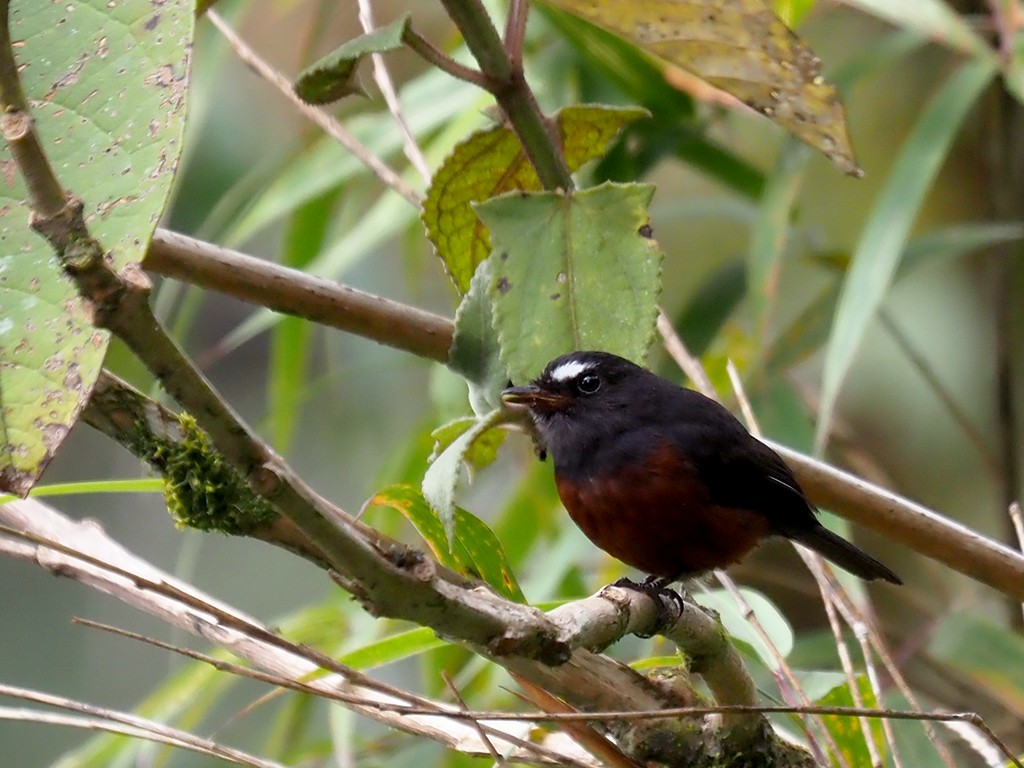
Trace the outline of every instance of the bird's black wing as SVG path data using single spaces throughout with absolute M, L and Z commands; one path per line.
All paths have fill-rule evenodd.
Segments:
M 791 531 L 802 530 L 816 523 L 815 512 L 789 468 L 774 450 L 750 434 L 742 424 L 724 407 L 692 391 L 682 390 L 684 397 L 675 399 L 673 404 L 677 412 L 666 416 L 662 423 L 665 435 L 692 463 L 706 485 L 711 501 L 722 506 L 756 510 L 764 513 L 771 521 L 776 533 L 792 535 Z

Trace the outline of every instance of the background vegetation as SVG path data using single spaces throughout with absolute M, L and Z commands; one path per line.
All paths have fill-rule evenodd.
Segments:
M 852 178 L 774 124 L 684 72 L 551 5 L 532 7 L 523 50 L 526 76 L 545 114 L 576 103 L 643 107 L 651 117 L 631 123 L 576 175 L 581 189 L 609 180 L 652 182 L 651 223 L 663 251 L 660 305 L 727 403 L 736 405 L 725 362 L 735 362 L 763 433 L 786 446 L 812 453 L 1017 548 L 1007 507 L 1020 496 L 1023 320 L 1020 240 L 1024 233 L 1018 3 L 777 2 L 775 6 L 822 60 L 826 76 L 839 86 L 863 179 Z M 406 49 L 385 59 L 422 162 L 409 157 L 368 62 L 360 70 L 369 99 L 350 98 L 327 110 L 401 176 L 412 195 L 399 195 L 248 68 L 208 19 L 197 21 L 182 157 L 162 226 L 451 317 L 460 299 L 427 238 L 415 204 L 436 169 L 471 132 L 492 126 L 489 95 L 428 66 Z M 421 483 L 434 445 L 433 429 L 471 413 L 464 381 L 435 361 L 169 279 L 157 280 L 154 310 L 232 405 L 318 492 L 353 513 L 385 486 Z M 70 615 L 84 615 L 166 637 L 166 628 L 87 590 L 5 557 L 1 562 L 0 680 L 145 713 L 290 764 L 467 763 L 477 760 L 360 720 L 340 708 L 295 693 L 256 703 L 267 687 L 218 675 L 138 644 L 67 625 Z M 158 481 L 113 496 L 113 479 L 151 477 L 109 438 L 79 424 L 48 468 L 44 484 L 101 480 L 100 486 L 53 501 L 67 515 L 99 519 L 109 534 L 158 565 L 330 654 L 428 697 L 450 698 L 443 672 L 474 709 L 516 708 L 515 683 L 493 665 L 404 622 L 374 619 L 308 563 L 258 541 L 176 529 L 166 516 Z M 884 633 L 896 662 L 925 709 L 976 710 L 1018 754 L 1024 743 L 1024 660 L 1019 599 L 1000 593 L 879 534 L 828 519 L 899 571 L 904 588 L 847 586 Z M 527 440 L 516 435 L 460 492 L 458 502 L 492 527 L 529 602 L 541 605 L 582 597 L 626 572 L 591 546 L 560 511 L 547 465 L 535 464 Z M 853 703 L 837 644 L 813 579 L 788 546 L 770 544 L 729 573 L 753 591 L 757 616 L 812 702 Z M 215 6 L 255 51 L 288 77 L 361 31 L 357 3 L 280 1 Z M 938 726 L 937 746 L 918 723 L 896 723 L 890 738 L 875 732 L 873 755 L 856 722 L 836 720 L 828 725 L 844 764 L 943 764 L 1002 764 L 973 735 Z M 108 765 L 154 760 L 167 765 L 200 765 L 201 758 L 101 736 L 82 747 L 78 731 L 20 722 L 0 722 L 10 764 Z M 722 611 L 766 702 L 788 701 L 792 682 L 716 584 L 694 599 Z M 440 4 L 387 2 L 372 6 L 381 26 L 411 10 L 413 28 L 463 63 L 473 62 Z M 114 340 L 104 366 L 156 397 L 163 397 L 133 355 Z M 366 508 L 362 521 L 405 542 L 420 543 L 416 530 L 394 508 Z M 674 653 L 666 641 L 629 638 L 610 652 L 629 664 Z M 856 634 L 845 630 L 846 649 L 868 704 L 874 696 Z M 648 360 L 659 373 L 684 379 L 658 337 Z M 71 179 L 58 167 L 60 180 L 85 200 L 106 177 Z M 891 707 L 911 706 L 882 671 L 875 687 Z M 801 736 L 797 719 L 778 718 L 777 726 Z M 13 317 L 13 299 L 3 294 L 0 319 Z M 493 4 L 500 27 L 507 8 Z

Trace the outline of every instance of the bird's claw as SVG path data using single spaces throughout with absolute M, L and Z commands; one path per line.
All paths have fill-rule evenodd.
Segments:
M 618 579 L 611 586 L 637 591 L 650 597 L 656 604 L 658 613 L 656 625 L 651 633 L 634 633 L 639 637 L 646 639 L 658 634 L 667 627 L 675 623 L 685 610 L 685 600 L 679 593 L 669 587 L 672 580 L 663 577 L 649 576 L 642 582 L 637 582 L 625 577 Z M 674 613 L 662 598 L 667 598 L 672 601 L 677 609 Z

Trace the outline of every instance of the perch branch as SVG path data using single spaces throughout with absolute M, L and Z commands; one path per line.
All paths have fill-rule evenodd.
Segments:
M 297 270 L 281 267 L 160 229 L 142 266 L 159 273 L 172 275 L 196 285 L 226 292 L 225 278 L 231 276 L 230 294 L 245 300 L 344 329 L 435 361 L 446 362 L 454 326 L 450 320 L 332 283 L 317 280 Z M 1024 556 L 918 504 L 825 463 L 781 445 L 767 441 L 788 462 L 812 502 L 880 533 L 1010 596 L 1024 601 Z M 223 264 L 202 264 L 223 257 L 231 259 Z M 307 301 L 301 285 L 314 286 Z

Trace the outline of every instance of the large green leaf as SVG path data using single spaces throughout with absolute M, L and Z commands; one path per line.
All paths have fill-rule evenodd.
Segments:
M 501 341 L 502 355 L 513 383 L 521 383 L 537 375 L 551 358 L 574 349 L 602 349 L 642 362 L 652 339 L 660 287 L 661 249 L 651 235 L 646 209 L 654 190 L 650 185 L 605 185 L 571 194 L 553 193 L 511 194 L 477 205 L 477 212 L 489 229 L 494 247 L 490 293 L 494 308 L 494 325 Z
M 12 4 L 10 22 L 20 74 L 44 148 L 62 186 L 84 199 L 87 224 L 119 268 L 141 259 L 166 202 L 180 151 L 193 26 L 193 4 L 184 0 L 169 0 L 157 7 L 149 3 L 110 3 L 105 0 L 59 3 L 24 0 Z M 107 343 L 107 335 L 92 328 L 86 307 L 62 272 L 48 244 L 28 228 L 27 193 L 6 145 L 0 152 L 7 182 L 0 192 L 0 488 L 25 494 L 54 454 L 92 390 Z
M 943 85 L 926 106 L 906 140 L 870 215 L 854 254 L 851 268 L 844 282 L 831 333 L 824 366 L 822 395 L 816 443 L 820 450 L 827 436 L 840 389 L 870 322 L 886 294 L 906 243 L 911 226 L 961 124 L 974 102 L 990 81 L 995 71 L 993 63 L 988 58 L 966 62 Z

